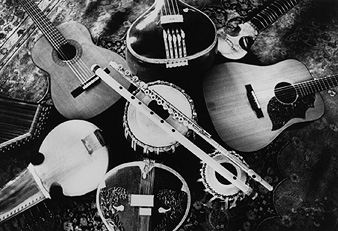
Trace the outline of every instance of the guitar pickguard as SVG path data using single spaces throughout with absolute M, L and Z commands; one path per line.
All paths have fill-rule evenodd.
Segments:
M 305 120 L 305 114 L 307 110 L 311 107 L 314 108 L 315 94 L 313 94 L 301 98 L 296 100 L 294 103 L 290 104 L 284 104 L 279 101 L 276 97 L 272 97 L 269 102 L 267 108 L 268 114 L 272 123 L 272 131 L 277 130 L 284 126 L 290 119 L 295 118 L 304 118 Z

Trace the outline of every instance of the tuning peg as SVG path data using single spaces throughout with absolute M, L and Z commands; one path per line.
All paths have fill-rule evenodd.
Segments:
M 254 42 L 254 38 L 250 36 L 244 36 L 240 38 L 239 43 L 242 48 L 247 51 L 249 51 L 251 46 L 252 46 Z

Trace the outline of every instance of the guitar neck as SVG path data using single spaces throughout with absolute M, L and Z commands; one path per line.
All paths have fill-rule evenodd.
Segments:
M 255 16 L 249 21 L 248 22 L 253 25 L 256 30 L 257 28 L 257 31 L 261 31 L 267 27 L 281 16 L 284 14 L 296 5 L 301 0 L 276 0 L 268 6 Z
M 48 18 L 40 9 L 36 3 L 34 1 L 30 0 L 19 0 L 19 4 L 23 7 L 26 13 L 30 16 L 33 21 L 38 27 L 53 47 L 54 49 L 58 50 L 62 49 L 60 48 L 67 43 L 67 41 L 64 37 L 57 29 Z
M 36 180 L 36 176 L 32 165 L 30 165 L 18 175 L 14 179 L 9 182 L 1 189 L 0 194 L 0 223 L 1 223 L 36 205 L 44 200 L 49 197 Z
M 295 83 L 295 88 L 299 96 L 304 96 L 312 94 L 319 92 L 338 86 L 338 77 L 336 74 L 335 76 L 331 76 L 329 77 L 316 79 L 303 82 L 296 84 Z

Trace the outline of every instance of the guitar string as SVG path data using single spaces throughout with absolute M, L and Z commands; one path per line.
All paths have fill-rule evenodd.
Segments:
M 168 5 L 169 5 L 169 9 L 170 15 L 174 15 L 175 13 L 175 8 L 174 10 L 172 0 L 167 1 L 169 2 Z
M 323 90 L 334 87 L 338 85 L 337 76 L 332 76 L 328 77 L 322 78 L 311 80 L 310 80 L 295 84 L 291 86 L 290 86 L 281 87 L 277 89 L 275 90 L 279 92 L 283 91 L 286 92 L 286 90 L 291 90 L 294 88 L 305 88 L 305 90 L 311 89 L 314 92 Z M 333 84 L 331 86 L 330 84 L 330 80 Z M 336 81 L 336 83 L 333 82 Z
M 165 0 L 164 3 L 164 5 L 162 9 L 164 8 L 165 11 L 165 15 L 170 15 L 171 13 L 170 6 L 170 2 L 169 4 L 168 0 Z
M 66 63 L 80 81 L 83 84 L 93 75 L 90 70 L 88 66 L 86 66 L 80 57 L 73 63 L 74 60 L 67 60 L 67 54 L 63 52 L 63 49 L 58 49 L 57 51 L 65 60 L 62 62 Z M 53 28 L 59 37 L 59 41 L 58 41 L 61 46 L 67 44 L 68 42 L 58 30 L 51 24 L 50 28 L 49 30 L 47 26 L 47 32 L 53 32 Z M 50 38 L 50 42 L 51 42 L 55 45 L 53 46 L 58 46 L 58 45 L 48 33 L 46 34 L 48 34 Z M 76 69 L 76 65 L 78 66 Z
M 28 12 L 34 13 L 30 16 L 34 19 L 41 22 L 41 26 L 43 26 L 41 29 L 46 32 L 45 35 L 48 39 L 49 42 L 56 48 L 60 47 L 60 43 L 62 46 L 66 42 L 67 42 L 64 38 L 65 37 L 61 37 L 61 40 L 65 40 L 66 41 L 59 41 L 59 44 L 55 42 L 51 34 L 53 32 L 52 28 L 54 28 L 52 24 L 48 25 L 49 20 L 45 21 L 43 20 L 45 15 L 41 14 L 42 12 L 32 6 L 32 3 L 30 3 L 26 1 L 27 2 L 28 6 L 23 5 Z M 67 64 L 82 84 L 86 81 L 86 77 L 83 77 L 81 73 L 79 72 L 82 70 L 77 70 L 70 62 L 66 61 L 65 63 Z M 67 59 L 67 55 L 61 50 L 60 49 L 56 49 L 58 52 L 62 57 L 62 58 Z M 56 32 L 58 32 L 57 29 Z M 87 69 L 89 69 L 88 66 Z M 50 28 L 52 29 L 47 29 Z
M 176 13 L 174 14 L 179 15 L 180 15 L 178 4 L 177 0 L 173 0 L 174 7 L 176 7 Z
M 22 4 L 22 5 L 25 9 L 33 13 L 31 17 L 38 21 L 40 21 L 42 25 L 46 25 L 45 26 L 41 29 L 46 31 L 46 37 L 50 38 L 49 39 L 49 42 L 56 47 L 60 47 L 58 43 L 54 42 L 53 37 L 51 37 L 50 33 L 53 32 L 53 28 L 54 28 L 52 24 L 48 25 L 49 19 L 45 24 L 43 18 L 44 20 L 45 15 L 40 16 L 42 12 L 37 9 L 36 9 L 31 5 L 34 3 L 31 3 L 27 0 L 23 1 L 28 5 Z M 70 68 L 80 81 L 82 84 L 84 83 L 93 75 L 88 66 L 83 62 L 81 58 L 79 58 L 78 61 L 78 65 L 79 69 L 76 68 L 72 63 L 72 61 L 65 61 L 65 62 Z M 67 55 L 61 50 L 63 49 L 57 49 L 58 53 L 63 57 L 61 58 L 67 59 Z M 64 39 L 66 38 L 60 36 L 61 40 L 65 40 L 66 41 L 58 41 L 62 43 L 67 42 L 68 41 Z M 62 35 L 59 33 L 57 33 L 57 35 Z M 52 29 L 47 29 L 50 27 Z M 89 74 L 89 77 L 85 77 L 88 76 Z
M 88 66 L 79 58 L 79 65 L 78 63 L 79 70 L 76 69 L 74 65 L 70 62 L 66 61 L 66 63 L 80 80 L 83 84 L 85 82 L 89 79 L 88 78 L 86 79 L 85 75 L 87 75 L 91 76 L 92 74 Z M 295 89 L 295 86 L 287 86 L 276 89 L 275 93 L 276 92 L 280 92 L 285 91 L 284 95 L 288 94 Z M 306 90 L 310 89 L 310 91 L 314 91 L 310 88 L 314 88 L 317 86 L 306 86 L 305 82 L 304 82 L 300 84 L 304 85 Z M 59 46 L 57 43 L 53 42 L 53 40 L 49 33 L 46 33 L 49 37 L 50 42 L 53 43 L 55 47 Z M 58 51 L 63 58 L 67 58 L 67 56 L 62 50 Z M 32 17 L 43 22 L 43 17 L 37 17 L 33 16 L 34 14 L 32 16 Z M 25 10 L 31 11 L 31 9 L 24 4 L 21 5 L 27 9 Z M 53 30 L 45 26 L 47 32 L 52 32 Z M 35 10 L 36 15 L 39 15 L 39 11 Z M 327 89 L 324 82 L 324 90 Z M 22 1 L 25 2 L 29 5 L 30 3 L 27 1 Z M 32 7 L 33 12 L 34 11 L 34 7 Z M 320 84 L 321 84 L 319 80 L 318 82 Z M 175 9 L 172 10 L 175 11 Z M 286 91 L 290 90 L 289 91 L 289 92 Z M 61 39 L 63 38 L 62 36 Z
M 322 78 L 311 80 L 306 81 L 292 85 L 285 86 L 275 89 L 275 93 L 279 93 L 277 94 L 282 97 L 289 96 L 291 91 L 292 93 L 295 89 L 297 94 L 301 93 L 301 96 L 305 96 L 314 93 L 322 91 L 331 88 L 336 87 L 338 84 L 338 79 L 337 81 L 338 76 L 329 76 L 331 77 Z M 262 93 L 270 91 L 271 90 L 266 90 L 264 91 L 259 92 Z M 330 85 L 330 80 L 334 84 Z
M 165 0 L 164 4 L 165 12 L 168 12 L 167 15 L 179 15 L 179 9 L 178 5 L 177 0 Z M 166 5 L 168 5 L 168 9 L 167 10 Z

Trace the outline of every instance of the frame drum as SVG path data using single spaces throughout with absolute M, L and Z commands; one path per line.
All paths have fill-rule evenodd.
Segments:
M 113 231 L 118 231 L 123 230 L 134 231 L 171 230 L 175 231 L 180 227 L 187 217 L 191 203 L 190 191 L 186 182 L 176 171 L 164 165 L 149 160 L 137 161 L 122 164 L 114 168 L 107 173 L 97 189 L 96 202 L 99 214 L 108 230 Z
M 145 115 L 128 102 L 127 102 L 125 107 L 123 119 L 123 125 L 125 133 L 125 137 L 130 140 L 132 148 L 136 151 L 137 147 L 141 147 L 144 154 L 154 153 L 158 154 L 162 152 L 169 152 L 167 151 L 175 152 L 175 148 L 181 144 L 177 141 L 159 127 Z M 173 84 L 162 81 L 155 81 L 157 82 L 148 83 L 148 88 L 154 90 L 188 117 L 195 120 L 197 117 L 192 99 L 180 88 Z M 155 100 L 151 99 L 138 89 L 135 96 L 151 108 L 155 105 L 159 111 L 153 110 L 185 136 L 189 137 L 191 132 L 183 123 L 177 120 L 158 104 Z M 166 114 L 165 118 L 160 114 Z

